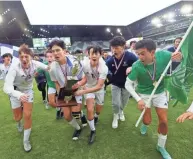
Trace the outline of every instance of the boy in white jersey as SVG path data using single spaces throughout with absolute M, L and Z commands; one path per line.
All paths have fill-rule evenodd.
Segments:
M 167 51 L 159 51 L 155 52 L 156 48 L 156 44 L 150 39 L 146 39 L 140 41 L 136 43 L 136 52 L 138 55 L 140 60 L 139 60 L 133 64 L 131 72 L 128 76 L 127 80 L 125 84 L 125 87 L 128 91 L 135 99 L 138 103 L 138 108 L 141 110 L 146 109 L 145 113 L 143 117 L 143 123 L 141 129 L 141 135 L 145 135 L 147 131 L 147 127 L 151 122 L 151 108 L 144 106 L 150 106 L 147 102 L 149 98 L 151 93 L 153 90 L 156 83 L 159 79 L 165 68 L 171 59 L 174 60 L 181 60 L 181 53 L 177 52 L 172 54 Z M 150 104 L 154 106 L 159 120 L 158 131 L 158 139 L 157 150 L 160 152 L 164 159 L 171 159 L 171 157 L 167 151 L 166 152 L 165 146 L 167 138 L 168 128 L 167 111 L 168 107 L 167 98 L 164 88 L 163 80 L 158 87 L 154 95 Z M 133 87 L 133 84 L 136 80 L 137 84 L 136 93 Z
M 102 109 L 102 107 L 104 103 L 104 94 L 105 96 L 104 87 L 104 83 L 106 79 L 108 71 L 108 69 L 104 61 L 101 57 L 102 53 L 102 49 L 100 47 L 94 46 L 88 50 L 89 58 L 85 59 L 83 62 L 83 71 L 85 75 L 82 80 L 73 86 L 74 88 L 78 88 L 85 85 L 86 83 L 86 88 L 82 90 L 75 91 L 75 95 L 82 95 L 86 94 L 86 101 L 87 115 L 88 121 L 91 131 L 88 143 L 91 144 L 95 141 L 95 137 L 96 133 L 95 128 L 95 124 L 98 120 L 98 116 L 100 113 Z M 96 112 L 94 116 L 94 104 L 96 100 Z
M 23 116 L 24 124 L 24 139 L 23 137 L 24 151 L 29 152 L 32 148 L 29 140 L 31 132 L 32 121 L 31 117 L 33 105 L 33 79 L 35 72 L 38 68 L 45 69 L 49 68 L 47 66 L 37 61 L 32 60 L 33 53 L 32 52 L 26 45 L 22 45 L 19 49 L 19 62 L 11 66 L 5 79 L 4 90 L 4 92 L 10 96 L 11 107 L 12 107 L 13 112 L 15 121 L 19 124 L 17 125 L 19 133 L 20 132 L 22 132 L 22 127 L 21 120 Z M 23 107 L 23 112 L 22 109 L 21 104 Z
M 6 54 L 2 55 L 3 60 L 3 64 L 0 64 L 0 80 L 4 80 L 6 76 L 11 65 L 12 55 L 9 53 L 4 53 Z
M 72 68 L 76 65 L 81 67 L 77 60 L 74 56 L 68 55 L 66 55 L 66 48 L 65 43 L 61 40 L 55 40 L 50 43 L 49 47 L 55 59 L 56 60 L 51 63 L 50 76 L 51 80 L 55 82 L 57 91 L 59 96 L 60 96 L 60 89 L 61 91 L 64 87 L 65 89 L 65 85 L 68 81 L 68 77 L 72 76 Z M 85 117 L 83 113 L 81 113 L 82 100 L 82 96 L 75 96 L 77 104 L 77 106 L 67 107 L 63 107 L 64 118 L 68 121 L 70 125 L 75 128 L 75 130 L 72 137 L 73 140 L 78 140 L 79 137 L 81 133 L 82 129 L 78 123 L 76 119 L 81 119 L 83 126 L 86 125 L 87 122 Z M 81 70 L 78 77 L 77 77 L 79 81 L 82 77 L 82 71 Z M 82 118 L 84 118 L 84 122 L 83 124 Z

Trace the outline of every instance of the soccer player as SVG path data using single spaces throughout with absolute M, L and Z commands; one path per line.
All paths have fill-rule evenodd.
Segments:
M 59 93 L 60 88 L 64 88 L 67 81 L 68 76 L 72 76 L 72 69 L 76 64 L 79 65 L 81 64 L 79 63 L 77 63 L 77 61 L 74 56 L 68 55 L 66 55 L 66 48 L 65 43 L 61 40 L 54 40 L 50 43 L 49 48 L 50 48 L 55 59 L 55 61 L 53 61 L 50 67 L 50 76 L 51 80 L 55 82 L 57 91 Z M 80 116 L 83 124 L 86 125 L 87 121 L 84 114 L 82 113 L 81 112 L 82 100 L 82 96 L 75 96 L 78 104 L 77 106 L 69 107 L 63 107 L 64 118 L 68 121 L 71 126 L 75 128 L 75 130 L 72 137 L 73 140 L 78 140 L 79 137 L 81 133 L 82 129 L 78 123 L 76 119 L 80 119 Z M 79 75 L 79 81 L 82 77 L 82 70 Z
M 104 87 L 104 83 L 108 73 L 108 69 L 103 59 L 102 58 L 102 50 L 101 48 L 97 46 L 92 46 L 88 51 L 89 58 L 85 59 L 83 62 L 83 71 L 85 75 L 82 80 L 73 86 L 75 89 L 83 86 L 86 85 L 86 88 L 82 90 L 75 91 L 75 95 L 82 95 L 86 94 L 86 101 L 87 115 L 88 121 L 91 131 L 89 138 L 88 143 L 91 144 L 95 141 L 96 130 L 95 129 L 95 125 L 98 121 L 98 117 L 101 112 L 104 102 L 104 94 L 105 96 Z M 94 104 L 96 100 L 96 113 L 94 113 Z
M 156 48 L 156 44 L 150 39 L 146 39 L 140 41 L 136 43 L 136 51 L 138 55 L 140 60 L 133 64 L 132 69 L 129 75 L 126 82 L 125 87 L 138 103 L 138 108 L 141 110 L 146 109 L 145 113 L 143 117 L 143 123 L 140 130 L 142 135 L 145 135 L 147 131 L 147 127 L 151 122 L 151 108 L 145 107 L 157 81 L 158 81 L 165 68 L 171 59 L 180 61 L 182 56 L 180 52 L 177 52 L 172 54 L 167 51 L 161 51 L 155 52 Z M 164 85 L 163 80 L 158 87 L 154 95 L 150 104 L 155 107 L 159 122 L 158 129 L 158 139 L 157 150 L 160 152 L 164 159 L 171 159 L 170 154 L 166 151 L 165 146 L 168 130 L 168 126 L 167 111 L 168 107 L 167 98 L 166 94 L 164 90 Z M 135 81 L 139 84 L 137 84 L 136 93 L 132 86 Z
M 178 117 L 176 121 L 180 123 L 184 122 L 186 120 L 192 120 L 193 118 L 193 101 L 192 103 L 188 109 L 187 112 L 184 113 Z
M 24 124 L 24 136 L 23 140 L 24 150 L 27 152 L 31 150 L 31 145 L 29 140 L 31 132 L 32 120 L 31 116 L 32 112 L 33 104 L 33 81 L 34 73 L 36 72 L 37 68 L 47 69 L 49 68 L 45 65 L 37 61 L 32 60 L 33 53 L 32 52 L 26 45 L 21 45 L 19 49 L 19 61 L 18 63 L 11 66 L 5 79 L 4 90 L 4 92 L 10 96 L 10 100 L 12 109 L 13 110 L 14 118 L 17 123 L 18 131 L 22 132 L 23 127 L 21 121 L 23 116 Z M 23 112 L 22 109 L 21 104 L 23 107 Z
M 3 56 L 2 54 L 3 64 L 0 64 L 0 80 L 4 80 L 6 76 L 11 65 L 12 55 L 9 53 L 5 53 Z
M 109 58 L 106 63 L 109 70 L 109 73 L 112 75 L 110 79 L 108 74 L 108 77 L 112 84 L 112 103 L 113 111 L 114 115 L 112 124 L 112 128 L 117 128 L 118 126 L 118 120 L 125 121 L 124 111 L 123 113 L 123 111 L 128 102 L 130 94 L 128 92 L 125 88 L 126 76 L 127 78 L 128 71 L 130 71 L 130 68 L 135 61 L 137 61 L 137 57 L 134 54 L 127 51 L 125 51 L 126 42 L 124 38 L 120 36 L 116 36 L 118 37 L 114 37 L 110 42 L 111 49 L 113 53 L 113 56 Z

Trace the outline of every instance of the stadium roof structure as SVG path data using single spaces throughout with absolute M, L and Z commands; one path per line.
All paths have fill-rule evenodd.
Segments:
M 66 3 L 60 5 L 59 0 L 51 1 L 52 5 L 47 7 L 48 0 L 42 4 L 43 0 L 35 0 L 31 1 L 27 0 L 23 0 L 21 1 L 0 1 L 0 42 L 5 43 L 12 44 L 17 46 L 24 42 L 32 46 L 32 38 L 41 38 L 66 37 L 70 37 L 76 41 L 85 40 L 107 40 L 111 39 L 114 35 L 123 35 L 127 39 L 138 36 L 143 32 L 153 28 L 157 29 L 161 27 L 160 25 L 164 25 L 167 23 L 172 23 L 178 20 L 185 18 L 187 14 L 181 14 L 181 7 L 186 4 L 189 4 L 193 6 L 192 1 L 188 1 L 168 0 L 168 4 L 162 5 L 157 3 L 159 2 L 150 0 L 144 4 L 143 0 L 139 1 L 142 2 L 134 5 L 136 6 L 132 6 L 131 1 L 119 0 L 119 3 L 115 3 L 115 1 L 106 0 L 102 0 L 94 1 L 97 3 L 93 3 L 91 9 L 89 7 L 85 2 L 89 0 L 80 0 L 85 6 L 85 8 L 81 8 L 78 0 L 76 2 L 72 0 L 68 2 L 74 2 L 72 7 L 67 1 L 63 1 Z M 172 13 L 171 18 L 173 13 L 175 14 L 175 21 L 170 21 L 165 20 L 163 24 L 159 24 L 158 18 L 164 17 L 166 14 Z M 70 25 L 70 22 L 65 24 L 59 23 L 62 25 L 56 25 L 56 16 L 63 20 L 67 22 L 67 19 L 70 19 L 78 23 L 76 24 Z M 95 15 L 90 17 L 95 23 L 90 24 L 84 23 L 84 19 L 89 18 L 89 17 L 82 16 L 81 18 L 77 16 L 82 12 L 87 13 L 88 16 Z M 147 7 L 150 1 L 153 7 L 157 5 L 160 7 L 155 10 L 148 11 Z M 103 10 L 110 13 L 108 13 L 107 16 L 102 16 L 99 12 Z M 101 25 L 95 25 L 100 19 L 95 18 L 97 17 L 103 19 Z M 143 16 L 138 17 L 137 14 L 138 12 L 142 12 Z M 111 19 L 111 23 L 105 24 L 108 19 Z M 34 20 L 41 20 L 39 24 L 34 22 Z M 117 18 L 116 14 L 120 11 L 121 13 Z M 46 20 L 54 23 L 46 24 Z M 124 19 L 124 23 L 120 21 L 119 19 Z M 31 2 L 29 6 L 27 6 L 27 2 Z M 127 10 L 127 14 L 124 13 L 123 10 Z M 146 14 L 143 13 L 142 10 L 146 10 Z M 72 17 L 75 13 L 76 17 Z M 143 8 L 140 10 L 141 5 Z M 34 17 L 36 18 L 32 19 L 30 18 Z M 128 12 L 130 10 L 133 12 Z M 187 17 L 188 19 L 191 15 Z M 154 24 L 152 23 L 154 19 Z M 127 15 L 131 14 L 131 16 Z M 191 12 L 192 15 L 192 9 Z

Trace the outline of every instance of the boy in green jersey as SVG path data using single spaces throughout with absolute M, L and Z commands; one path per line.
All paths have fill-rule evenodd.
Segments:
M 155 52 L 156 48 L 156 44 L 150 39 L 146 39 L 140 41 L 136 43 L 136 52 L 139 56 L 139 60 L 132 65 L 132 69 L 130 73 L 127 78 L 125 85 L 125 87 L 138 103 L 138 108 L 141 110 L 146 109 L 145 113 L 143 117 L 143 123 L 140 130 L 142 135 L 145 135 L 147 131 L 147 127 L 151 122 L 151 107 L 145 107 L 149 105 L 147 102 L 156 84 L 167 65 L 171 59 L 174 61 L 180 61 L 182 56 L 180 52 L 171 53 L 167 51 L 159 51 Z M 158 127 L 158 139 L 157 150 L 160 152 L 164 159 L 171 159 L 171 157 L 165 148 L 166 139 L 167 139 L 168 128 L 167 111 L 168 107 L 167 98 L 166 94 L 164 90 L 164 81 L 162 81 L 158 87 L 151 101 L 150 106 L 152 105 L 155 107 L 159 122 Z M 138 83 L 136 90 L 134 90 L 133 85 L 135 81 Z

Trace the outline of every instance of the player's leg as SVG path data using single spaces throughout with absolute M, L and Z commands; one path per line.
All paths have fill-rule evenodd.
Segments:
M 82 110 L 82 101 L 83 97 L 81 96 L 75 96 L 76 102 L 78 103 L 78 107 L 75 109 L 79 109 L 77 110 L 71 111 L 74 112 L 74 111 L 80 113 L 80 115 L 79 119 L 81 119 L 82 125 L 83 127 L 87 126 L 87 120 L 85 115 Z M 74 108 L 73 106 L 72 108 Z
M 28 152 L 30 151 L 32 147 L 31 148 L 30 139 L 29 141 L 30 137 L 32 124 L 32 116 L 33 100 L 33 92 L 34 91 L 30 90 L 25 92 L 23 92 L 29 95 L 29 97 L 28 102 L 25 102 L 21 103 L 23 104 L 23 113 L 24 119 L 23 117 L 24 121 L 24 137 L 23 139 L 24 149 L 27 153 Z
M 112 101 L 113 117 L 112 128 L 116 128 L 118 127 L 119 113 L 120 108 L 121 104 L 121 88 L 118 87 L 114 85 L 112 85 L 112 92 L 111 90 L 112 97 Z
M 103 108 L 104 102 L 105 91 L 104 90 L 100 90 L 102 91 L 95 93 L 96 107 L 94 118 L 95 125 L 96 123 L 97 125 L 98 119 L 98 118 Z
M 23 113 L 21 103 L 17 98 L 11 96 L 10 99 L 10 101 L 13 113 L 14 119 L 17 123 L 17 126 L 18 132 L 22 132 L 23 128 L 22 122 L 21 122 L 23 115 Z
M 127 90 L 122 88 L 121 91 L 121 100 L 122 102 L 119 113 L 119 117 L 121 121 L 125 121 L 124 111 L 123 113 L 123 111 L 127 104 L 129 100 L 130 95 L 128 91 Z
M 167 113 L 168 109 L 167 96 L 165 92 L 164 93 L 157 95 L 156 96 L 153 100 L 153 104 L 156 108 L 156 112 L 159 120 L 158 131 L 158 139 L 157 150 L 160 152 L 164 159 L 171 159 L 171 157 L 167 151 L 166 152 L 165 146 L 167 138 L 168 128 L 168 122 Z
M 75 128 L 75 130 L 72 137 L 73 140 L 78 140 L 81 133 L 81 129 L 82 130 L 75 117 L 75 114 L 72 114 L 71 107 L 63 107 L 64 117 L 65 121 L 66 119 L 70 125 L 74 128 Z M 75 107 L 77 107 L 76 105 Z
M 148 125 L 150 125 L 152 120 L 151 111 L 151 109 L 150 108 L 146 108 L 145 113 L 143 117 L 143 122 L 141 126 L 140 131 L 142 135 L 145 135 L 147 132 Z M 140 96 L 147 106 L 149 98 L 151 96 L 147 95 L 140 94 Z M 150 104 L 151 106 L 152 101 Z
M 91 131 L 88 142 L 88 144 L 92 144 L 95 140 L 96 132 L 94 121 L 94 100 L 95 96 L 94 93 L 90 93 L 86 95 L 87 112 L 87 114 L 88 121 Z

